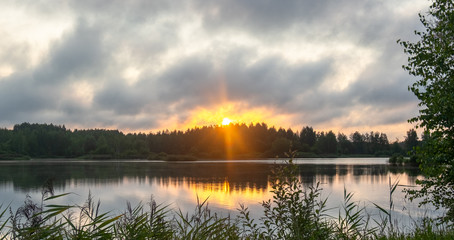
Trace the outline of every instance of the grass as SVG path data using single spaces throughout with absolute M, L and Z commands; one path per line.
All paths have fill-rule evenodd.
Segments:
M 99 212 L 101 201 L 96 202 L 91 194 L 83 205 L 60 205 L 52 204 L 53 200 L 68 194 L 55 195 L 51 184 L 47 183 L 43 189 L 41 203 L 34 203 L 28 195 L 23 205 L 14 211 L 8 206 L 0 206 L 0 239 L 194 239 L 454 239 L 454 230 L 446 226 L 438 225 L 434 220 L 426 219 L 409 232 L 403 232 L 399 230 L 392 215 L 394 206 L 393 195 L 399 182 L 390 180 L 389 207 L 375 206 L 381 214 L 379 219 L 373 219 L 359 202 L 353 201 L 353 194 L 344 189 L 343 203 L 339 210 L 338 217 L 327 216 L 326 199 L 321 198 L 322 190 L 318 184 L 305 188 L 297 174 L 297 166 L 290 160 L 286 165 L 276 167 L 270 180 L 273 198 L 262 202 L 263 212 L 262 217 L 257 219 L 251 218 L 247 206 L 239 205 L 239 217 L 221 216 L 210 211 L 208 199 L 201 200 L 197 198 L 197 203 L 193 212 L 184 212 L 180 209 L 175 210 L 163 205 L 159 205 L 152 199 L 146 204 L 139 204 L 133 207 L 129 202 L 124 212 L 118 215 Z

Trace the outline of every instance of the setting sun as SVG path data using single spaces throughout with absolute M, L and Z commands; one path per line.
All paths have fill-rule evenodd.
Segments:
M 229 125 L 232 121 L 228 118 L 223 118 L 222 123 L 222 125 Z
M 215 105 L 209 108 L 198 107 L 190 112 L 186 119 L 183 119 L 175 117 L 158 122 L 159 127 L 150 131 L 161 131 L 165 125 L 169 129 L 188 129 L 196 127 L 211 126 L 226 126 L 231 123 L 240 124 L 250 124 L 265 123 L 269 126 L 279 126 L 292 127 L 290 120 L 293 116 L 289 114 L 277 113 L 273 110 L 265 107 L 256 108 L 252 108 L 242 103 L 234 102 L 226 102 L 226 103 Z

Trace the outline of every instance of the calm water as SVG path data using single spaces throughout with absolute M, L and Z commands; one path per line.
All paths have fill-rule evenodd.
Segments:
M 15 209 L 22 204 L 27 194 L 37 201 L 41 199 L 41 187 L 48 179 L 52 179 L 56 194 L 72 192 L 72 194 L 56 200 L 56 203 L 73 204 L 83 204 L 90 191 L 96 200 L 100 198 L 103 211 L 119 212 L 125 210 L 127 200 L 134 205 L 149 202 L 151 195 L 159 203 L 169 205 L 173 208 L 191 212 L 194 208 L 198 197 L 203 200 L 209 197 L 209 203 L 212 210 L 225 214 L 236 214 L 240 203 L 246 204 L 255 218 L 261 216 L 262 210 L 260 202 L 272 198 L 268 181 L 272 168 L 277 164 L 283 164 L 282 160 L 208 161 L 185 162 L 129 161 L 88 161 L 66 160 L 34 160 L 30 161 L 0 161 L 0 204 L 9 204 Z M 414 219 L 434 212 L 424 208 L 418 208 L 416 203 L 407 202 L 404 198 L 405 194 L 400 191 L 406 187 L 414 185 L 416 179 L 421 177 L 418 169 L 388 166 L 386 158 L 345 158 L 341 159 L 295 159 L 299 167 L 301 179 L 307 186 L 320 182 L 323 192 L 323 197 L 328 197 L 328 207 L 339 207 L 342 203 L 344 188 L 354 193 L 354 200 L 361 201 L 373 216 L 377 212 L 372 203 L 376 203 L 386 209 L 389 207 L 389 181 L 399 180 L 400 185 L 393 197 L 396 205 L 394 209 L 396 218 L 410 215 Z M 328 214 L 338 216 L 338 209 L 333 209 Z

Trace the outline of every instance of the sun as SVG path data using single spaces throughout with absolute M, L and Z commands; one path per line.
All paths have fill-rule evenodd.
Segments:
M 223 118 L 222 123 L 222 125 L 229 125 L 232 121 L 228 118 Z

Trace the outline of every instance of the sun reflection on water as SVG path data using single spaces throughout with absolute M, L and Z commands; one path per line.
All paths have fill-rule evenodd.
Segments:
M 8 178 L 0 178 L 0 191 L 3 202 L 13 202 L 13 208 L 19 206 L 23 201 L 25 194 L 29 194 L 35 199 L 40 199 L 40 179 L 36 178 L 34 172 L 43 172 L 49 170 L 54 173 L 56 193 L 74 193 L 61 200 L 61 204 L 73 203 L 82 204 L 90 191 L 96 199 L 101 199 L 102 207 L 105 211 L 124 210 L 126 201 L 133 204 L 148 203 L 151 194 L 153 199 L 176 210 L 180 209 L 184 212 L 191 212 L 197 204 L 197 199 L 203 201 L 207 198 L 210 206 L 214 211 L 224 213 L 229 212 L 234 214 L 242 203 L 257 215 L 264 213 L 260 203 L 273 198 L 272 189 L 269 180 L 273 163 L 269 161 L 211 161 L 191 163 L 137 163 L 125 161 L 119 162 L 73 163 L 75 166 L 57 164 L 40 167 L 32 165 L 26 168 L 22 165 L 12 166 L 3 165 L 7 172 L 24 174 L 17 176 L 17 180 L 12 181 Z M 421 177 L 418 172 L 396 168 L 392 168 L 385 164 L 385 160 L 370 162 L 366 160 L 350 159 L 348 163 L 344 159 L 328 160 L 315 160 L 306 159 L 298 160 L 300 171 L 300 178 L 306 187 L 320 182 L 322 190 L 322 198 L 328 198 L 328 207 L 337 209 L 331 214 L 335 217 L 338 212 L 338 208 L 342 203 L 344 188 L 349 192 L 354 193 L 353 201 L 361 201 L 373 208 L 372 202 L 384 207 L 389 205 L 389 178 L 392 182 L 398 179 L 400 185 L 393 196 L 396 205 L 395 212 L 413 211 L 412 216 L 424 213 L 424 209 L 419 209 L 416 203 L 405 202 L 405 193 L 400 192 L 407 186 L 414 185 L 416 178 Z M 22 180 L 27 177 L 34 180 L 26 183 Z M 80 172 L 73 170 L 77 168 Z
M 272 197 L 269 186 L 265 188 L 259 188 L 256 186 L 251 184 L 245 185 L 247 186 L 231 184 L 227 178 L 222 181 L 197 181 L 191 178 L 183 178 L 179 179 L 171 178 L 156 178 L 151 180 L 150 185 L 157 185 L 159 196 L 161 191 L 165 191 L 167 193 L 173 193 L 174 198 L 170 202 L 176 202 L 179 207 L 181 204 L 188 205 L 181 202 L 188 201 L 195 206 L 197 199 L 204 201 L 206 198 L 210 204 L 214 206 L 230 210 L 234 210 L 238 208 L 240 203 L 243 204 L 256 204 L 264 200 Z

